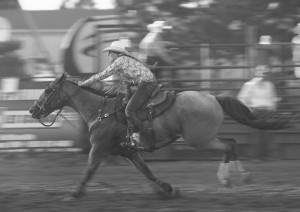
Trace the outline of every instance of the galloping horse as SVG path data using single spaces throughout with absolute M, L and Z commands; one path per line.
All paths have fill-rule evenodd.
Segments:
M 241 163 L 238 159 L 238 154 L 236 146 L 236 141 L 232 139 L 216 137 L 224 120 L 224 112 L 242 124 L 261 129 L 280 129 L 285 128 L 288 124 L 287 119 L 274 119 L 262 120 L 254 116 L 252 112 L 245 105 L 231 97 L 218 96 L 214 96 L 195 91 L 185 91 L 176 94 L 176 98 L 173 104 L 164 112 L 160 116 L 153 118 L 153 136 L 156 148 L 160 148 L 170 144 L 181 136 L 187 144 L 198 149 L 208 147 L 221 150 L 225 152 L 225 156 L 219 167 L 217 176 L 222 184 L 226 186 L 230 185 L 229 165 L 231 160 L 238 172 L 244 175 L 249 173 L 243 167 Z M 90 130 L 90 141 L 92 146 L 90 152 L 86 171 L 78 187 L 71 196 L 75 198 L 81 196 L 87 183 L 92 177 L 100 163 L 111 154 L 116 155 L 120 155 L 126 158 L 150 180 L 154 182 L 166 195 L 171 196 L 175 195 L 179 191 L 169 184 L 158 179 L 151 172 L 138 152 L 129 149 L 121 146 L 120 143 L 126 138 L 126 124 L 118 118 L 119 108 L 117 108 L 117 97 L 108 97 L 108 90 L 107 85 L 100 86 L 100 95 L 93 92 L 88 88 L 80 87 L 75 83 L 66 79 L 67 75 L 64 73 L 51 82 L 38 99 L 29 110 L 33 118 L 40 119 L 47 116 L 55 110 L 61 109 L 65 106 L 71 107 L 80 114 Z M 147 119 L 144 123 L 142 124 L 147 124 Z

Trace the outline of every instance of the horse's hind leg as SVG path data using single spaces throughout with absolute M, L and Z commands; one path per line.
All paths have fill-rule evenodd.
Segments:
M 179 195 L 179 191 L 177 188 L 173 187 L 168 183 L 164 182 L 161 181 L 156 178 L 148 167 L 143 159 L 140 155 L 139 153 L 134 153 L 133 155 L 127 156 L 128 160 L 140 171 L 150 180 L 155 183 L 156 187 L 157 185 L 161 191 L 168 197 L 174 197 L 178 195 Z
M 234 139 L 220 138 L 215 138 L 215 139 L 211 141 L 208 145 L 210 148 L 217 149 L 224 151 L 225 154 L 223 159 L 219 166 L 217 174 L 219 180 L 221 184 L 227 187 L 231 187 L 230 178 L 230 161 L 234 154 L 236 146 L 236 143 Z
M 245 169 L 238 157 L 238 150 L 237 146 L 235 146 L 231 159 L 230 164 L 232 165 L 230 165 L 235 171 L 241 175 L 241 180 L 246 183 L 249 183 L 250 181 L 251 180 L 249 171 Z M 235 141 L 234 138 L 233 140 Z
M 243 176 L 245 182 L 249 176 L 249 172 L 243 167 L 242 163 L 238 159 L 238 153 L 236 140 L 232 138 L 220 138 L 220 137 L 209 144 L 215 148 L 221 149 L 225 152 L 224 157 L 222 161 L 219 166 L 219 168 L 217 174 L 219 180 L 221 184 L 227 187 L 231 187 L 230 176 L 230 167 L 233 166 L 235 170 Z

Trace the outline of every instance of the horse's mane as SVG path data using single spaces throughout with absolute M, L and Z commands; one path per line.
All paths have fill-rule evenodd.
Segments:
M 100 81 L 98 82 L 93 84 L 92 87 L 80 87 L 83 89 L 93 93 L 97 95 L 104 96 L 111 98 L 115 97 L 120 93 L 124 93 L 124 87 L 122 81 L 115 82 L 114 81 L 112 85 L 111 82 Z M 68 82 L 74 85 L 78 86 L 76 82 L 68 80 L 65 80 Z

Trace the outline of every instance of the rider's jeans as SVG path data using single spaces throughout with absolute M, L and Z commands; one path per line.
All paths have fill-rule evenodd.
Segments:
M 142 127 L 141 123 L 138 119 L 136 115 L 136 111 L 143 106 L 146 102 L 151 96 L 154 89 L 156 88 L 157 84 L 156 82 L 141 82 L 137 87 L 137 89 L 130 99 L 126 107 L 125 112 L 128 122 L 129 127 L 134 127 L 135 124 L 140 130 Z M 136 131 L 137 129 L 133 130 Z

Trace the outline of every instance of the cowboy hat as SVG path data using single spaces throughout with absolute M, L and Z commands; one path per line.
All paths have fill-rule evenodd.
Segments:
M 101 52 L 110 51 L 121 53 L 128 55 L 130 55 L 128 51 L 126 50 L 126 46 L 127 47 L 125 43 L 120 41 L 113 41 L 109 47 L 106 48 Z
M 272 42 L 272 37 L 268 35 L 264 35 L 260 37 L 260 39 L 259 44 L 266 45 L 270 45 Z
M 147 25 L 147 29 L 151 32 L 162 32 L 163 29 L 170 29 L 173 27 L 171 26 L 165 26 L 165 21 L 156 21 L 151 24 Z

